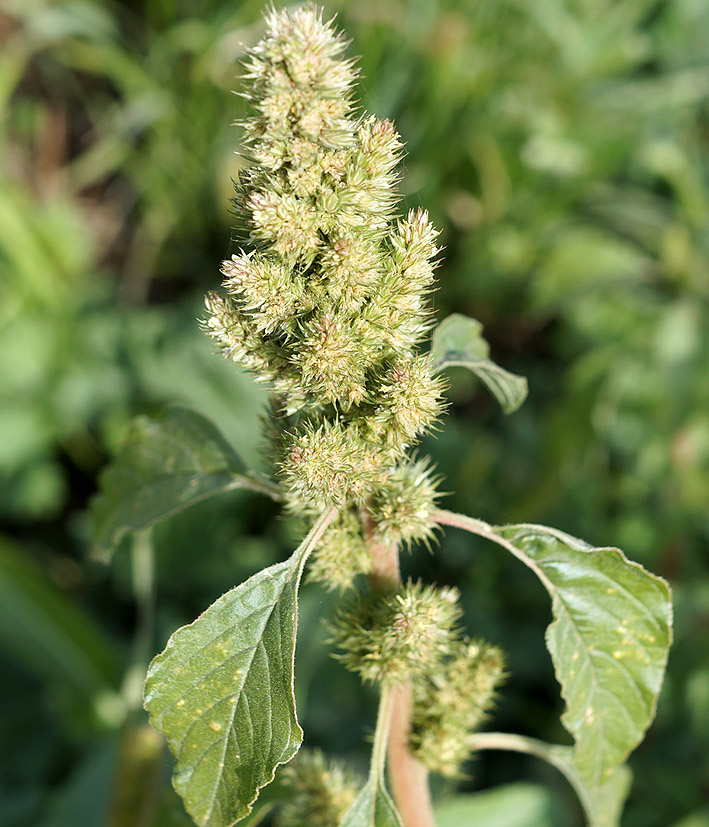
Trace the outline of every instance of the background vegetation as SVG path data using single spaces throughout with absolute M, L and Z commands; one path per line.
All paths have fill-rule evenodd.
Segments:
M 448 506 L 495 522 L 544 521 L 599 545 L 612 544 L 673 582 L 676 602 L 676 638 L 656 723 L 631 762 L 636 779 L 623 823 L 626 827 L 706 827 L 709 822 L 709 50 L 709 5 L 703 0 L 363 0 L 327 3 L 361 55 L 363 106 L 395 120 L 409 148 L 402 183 L 408 205 L 429 207 L 446 249 L 436 301 L 439 319 L 456 310 L 483 320 L 497 362 L 530 378 L 530 399 L 509 419 L 464 373 L 452 376 L 452 413 L 439 436 L 425 445 L 447 480 Z M 140 669 L 176 626 L 189 621 L 222 592 L 292 549 L 297 531 L 267 502 L 241 492 L 193 508 L 155 530 L 155 586 L 128 542 L 109 568 L 91 560 L 88 503 L 99 473 L 133 417 L 178 399 L 212 418 L 251 464 L 262 463 L 258 433 L 264 393 L 213 354 L 196 324 L 204 291 L 215 285 L 230 231 L 230 176 L 236 172 L 240 99 L 229 94 L 243 47 L 261 35 L 261 2 L 224 3 L 217 0 L 0 0 L 0 710 L 0 823 L 8 827 L 189 825 L 169 788 L 167 758 L 139 712 Z M 550 740 L 561 740 L 558 693 L 542 639 L 549 603 L 533 576 L 492 548 L 450 531 L 432 555 L 418 549 L 405 563 L 410 574 L 462 587 L 468 627 L 507 649 L 511 674 L 495 725 Z M 319 645 L 333 600 L 313 585 L 303 590 L 297 685 L 306 741 L 365 766 L 361 721 L 373 722 L 372 698 L 364 706 L 356 683 Z M 491 826 L 535 827 L 578 824 L 578 810 L 562 779 L 533 759 L 488 753 L 470 766 L 469 790 L 529 780 L 499 793 Z M 454 804 L 440 822 L 455 825 Z

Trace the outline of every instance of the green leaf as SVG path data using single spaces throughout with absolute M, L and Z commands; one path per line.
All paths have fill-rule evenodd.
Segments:
M 341 827 L 402 827 L 401 819 L 391 798 L 379 777 L 373 775 L 365 786 L 360 792 L 341 823 Z
M 655 714 L 656 703 L 663 680 L 671 638 L 671 595 L 666 581 L 649 573 L 640 565 L 627 560 L 620 550 L 612 548 L 595 549 L 566 534 L 540 526 L 522 525 L 495 529 L 499 535 L 519 551 L 520 558 L 536 572 L 551 595 L 554 620 L 547 630 L 546 640 L 567 707 L 561 721 L 576 740 L 575 762 L 584 781 L 592 787 L 601 786 L 641 741 Z
M 304 562 L 335 513 L 329 509 L 318 521 L 306 539 L 288 560 L 267 568 L 221 597 L 191 624 L 174 632 L 163 653 L 151 663 L 145 686 L 145 705 L 154 728 L 165 734 L 175 759 L 173 784 L 185 803 L 186 809 L 200 827 L 227 827 L 249 814 L 261 788 L 273 780 L 276 767 L 292 758 L 302 742 L 302 731 L 297 720 L 293 691 L 293 665 L 297 611 L 297 593 Z
M 618 766 L 599 786 L 587 787 L 584 778 L 577 768 L 575 752 L 572 747 L 553 745 L 550 749 L 554 765 L 564 773 L 576 791 L 586 811 L 590 827 L 617 827 L 620 823 L 620 817 L 632 783 L 632 773 L 626 765 Z
M 448 512 L 437 512 L 440 524 L 456 525 L 502 544 L 536 573 L 552 597 L 553 621 L 547 629 L 546 640 L 566 705 L 562 721 L 575 740 L 574 763 L 586 787 L 601 789 L 642 739 L 655 714 L 656 703 L 663 680 L 671 638 L 672 616 L 671 592 L 667 583 L 628 559 L 616 548 L 595 548 L 555 529 L 532 525 L 492 527 L 478 520 Z
M 210 496 L 235 489 L 249 489 L 275 496 L 278 490 L 266 482 L 246 476 L 242 462 L 212 423 L 194 411 L 178 406 L 172 406 L 161 416 L 155 419 L 140 417 L 133 424 L 122 450 L 100 477 L 101 491 L 92 503 L 95 522 L 94 544 L 98 555 L 108 559 L 126 532 L 142 530 Z
M 509 414 L 518 409 L 524 401 L 528 392 L 527 380 L 503 369 L 489 359 L 489 345 L 482 336 L 483 326 L 479 321 L 460 314 L 452 314 L 438 325 L 433 334 L 431 354 L 435 372 L 439 372 L 450 366 L 459 366 L 468 368 L 485 384 L 501 405 L 504 412 Z

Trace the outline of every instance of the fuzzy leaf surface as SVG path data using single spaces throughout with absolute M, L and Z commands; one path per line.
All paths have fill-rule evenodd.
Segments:
M 388 792 L 379 778 L 372 777 L 358 795 L 341 823 L 341 827 L 403 827 L 399 814 Z
M 272 781 L 276 765 L 289 761 L 302 742 L 302 732 L 296 718 L 292 687 L 297 583 L 299 576 L 299 557 L 295 555 L 288 560 L 264 570 L 221 597 L 193 623 L 174 632 L 164 652 L 152 660 L 145 686 L 145 704 L 154 727 L 165 735 L 175 758 L 174 787 L 183 799 L 188 812 L 200 827 L 225 827 L 248 815 L 260 788 Z
M 628 559 L 617 548 L 594 548 L 563 532 L 537 525 L 492 526 L 472 518 L 439 511 L 439 523 L 462 527 L 503 545 L 537 574 L 552 598 L 553 621 L 546 630 L 546 641 L 566 705 L 562 722 L 575 739 L 574 764 L 586 788 L 600 790 L 639 742 L 653 719 L 671 642 L 672 616 L 671 592 L 666 582 Z
M 94 542 L 97 555 L 108 559 L 126 532 L 145 529 L 212 495 L 239 488 L 263 491 L 268 484 L 247 477 L 241 460 L 212 423 L 194 411 L 174 405 L 158 418 L 140 417 L 134 421 L 122 450 L 100 477 L 101 490 L 94 500 L 92 506 L 95 522 Z
M 494 529 L 539 576 L 552 598 L 553 621 L 547 629 L 546 640 L 566 705 L 562 721 L 575 740 L 574 762 L 585 784 L 593 789 L 602 786 L 642 739 L 655 714 L 656 703 L 663 680 L 671 639 L 672 607 L 669 587 L 665 581 L 651 574 L 638 564 L 627 560 L 620 550 L 613 548 L 594 548 L 571 536 L 542 526 L 520 525 Z
M 459 366 L 468 368 L 484 383 L 499 402 L 504 412 L 509 414 L 518 409 L 524 401 L 528 392 L 527 380 L 500 367 L 489 358 L 489 345 L 482 336 L 483 326 L 479 321 L 460 314 L 452 314 L 441 322 L 433 332 L 431 354 L 435 372 L 439 372 L 451 366 Z
M 219 598 L 194 622 L 177 630 L 170 638 L 164 651 L 151 661 L 145 686 L 145 707 L 155 728 L 166 736 L 175 760 L 173 784 L 198 827 L 229 827 L 249 814 L 261 788 L 273 780 L 276 767 L 294 757 L 304 737 L 297 720 L 293 690 L 293 669 L 297 615 L 297 593 L 305 560 L 334 516 L 332 508 L 322 515 L 303 542 L 289 559 L 265 569 Z

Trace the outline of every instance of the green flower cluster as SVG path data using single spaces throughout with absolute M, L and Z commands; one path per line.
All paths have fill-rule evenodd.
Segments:
M 295 11 L 269 11 L 265 37 L 250 51 L 246 65 L 253 116 L 244 124 L 251 165 L 240 176 L 234 201 L 239 249 L 222 267 L 224 293 L 207 294 L 205 328 L 228 357 L 246 366 L 274 389 L 273 413 L 267 429 L 275 444 L 278 471 L 290 510 L 310 518 L 331 503 L 339 508 L 312 557 L 309 576 L 342 591 L 372 568 L 371 546 L 395 548 L 433 538 L 437 480 L 426 460 L 414 460 L 409 451 L 442 415 L 443 382 L 419 347 L 430 325 L 429 292 L 433 290 L 437 232 L 422 209 L 397 217 L 397 167 L 403 148 L 392 122 L 358 114 L 351 92 L 356 75 L 352 60 L 344 58 L 345 40 L 309 4 Z M 464 642 L 458 622 L 461 614 L 457 589 L 411 584 L 357 596 L 339 614 L 332 631 L 345 665 L 367 681 L 392 685 L 412 681 L 415 704 L 413 744 L 428 767 L 453 776 L 467 755 L 466 734 L 479 724 L 503 672 L 498 650 Z M 347 786 L 316 757 L 284 771 L 286 783 L 299 791 L 281 814 L 281 823 L 337 824 L 344 802 L 334 806 L 331 794 Z
M 494 701 L 496 690 L 504 677 L 503 655 L 498 648 L 484 642 L 465 640 L 458 622 L 462 613 L 457 589 L 408 582 L 399 591 L 369 595 L 361 594 L 339 613 L 332 628 L 333 641 L 341 651 L 337 656 L 347 668 L 359 674 L 364 682 L 394 685 L 411 681 L 414 702 L 411 735 L 411 745 L 417 757 L 430 770 L 450 778 L 459 778 L 462 764 L 470 757 L 469 736 L 479 729 Z
M 396 218 L 398 165 L 403 144 L 390 121 L 357 114 L 352 89 L 356 75 L 352 60 L 344 58 L 345 41 L 310 5 L 294 11 L 269 11 L 265 37 L 250 51 L 246 65 L 253 116 L 245 122 L 246 143 L 252 164 L 240 177 L 234 202 L 242 247 L 222 266 L 224 294 L 209 293 L 204 327 L 228 357 L 250 368 L 261 381 L 269 381 L 278 400 L 278 468 L 291 509 L 306 515 L 332 502 L 344 509 L 381 505 L 383 527 L 391 527 L 390 541 L 429 538 L 435 489 L 427 468 L 406 459 L 406 453 L 437 420 L 442 412 L 443 379 L 434 375 L 429 358 L 417 351 L 431 321 L 427 295 L 433 288 L 437 233 L 421 209 Z M 414 496 L 400 494 L 409 478 L 417 479 Z M 333 571 L 332 559 L 320 568 Z
M 409 582 L 400 591 L 388 594 L 371 596 L 360 595 L 345 609 L 340 612 L 333 627 L 333 640 L 343 652 L 339 656 L 347 668 L 360 674 L 364 681 L 394 684 L 423 677 L 430 672 L 437 672 L 443 660 L 449 656 L 459 637 L 457 622 L 461 614 L 458 591 L 453 588 L 441 588 Z
M 439 669 L 428 673 L 414 685 L 414 710 L 411 742 L 417 757 L 430 770 L 450 778 L 460 777 L 462 764 L 470 757 L 469 736 L 480 728 L 494 702 L 496 690 L 505 676 L 503 657 L 499 648 L 486 643 L 460 641 Z
M 284 793 L 281 799 L 284 801 L 275 820 L 276 827 L 338 827 L 343 817 L 354 801 L 359 784 L 355 776 L 335 763 L 328 762 L 320 750 L 309 750 L 305 749 L 300 751 L 294 760 L 280 771 L 279 780 Z

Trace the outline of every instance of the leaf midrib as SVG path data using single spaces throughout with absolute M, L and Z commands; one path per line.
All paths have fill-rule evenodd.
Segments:
M 282 595 L 286 587 L 298 570 L 298 566 L 296 565 L 278 593 L 278 597 L 271 606 L 258 638 L 258 642 L 253 648 L 239 691 L 228 696 L 230 698 L 240 697 L 243 693 L 244 687 L 248 679 L 256 651 L 262 642 L 264 632 L 270 621 Z M 223 780 L 223 767 L 227 749 L 229 734 L 232 730 L 238 704 L 238 700 L 230 706 L 232 707 L 226 734 L 223 740 L 224 744 L 220 761 L 221 770 L 217 777 L 207 816 L 207 824 L 211 818 L 217 798 L 217 792 Z M 268 656 L 266 656 L 266 664 L 268 664 Z M 245 806 L 250 807 L 252 801 Z

